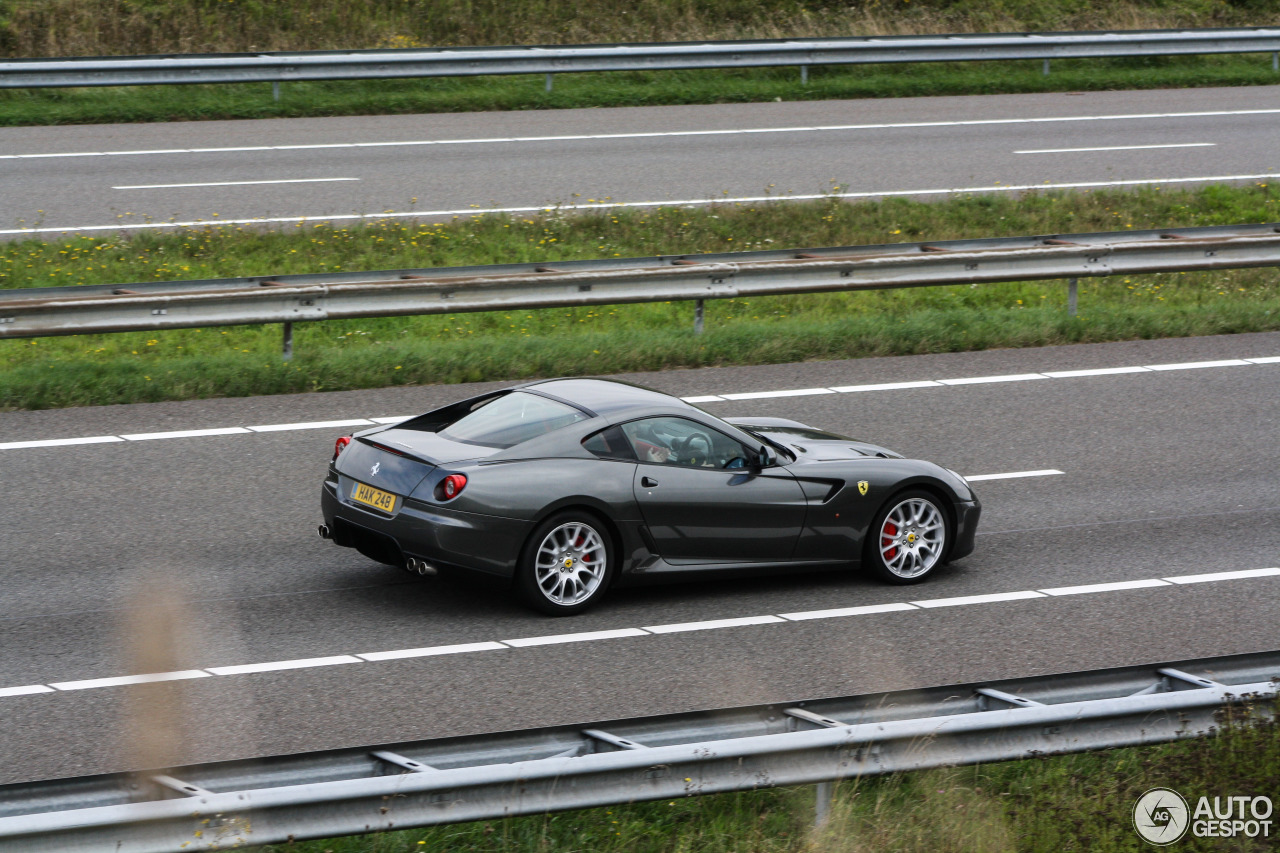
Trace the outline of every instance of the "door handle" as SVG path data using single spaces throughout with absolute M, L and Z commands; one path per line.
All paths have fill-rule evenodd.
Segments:
M 641 480 L 641 484 L 643 487 L 650 488 L 655 487 L 659 485 L 658 481 L 654 479 L 647 476 L 643 476 Z

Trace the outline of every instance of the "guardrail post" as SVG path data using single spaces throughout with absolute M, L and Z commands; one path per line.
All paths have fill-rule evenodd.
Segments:
M 830 820 L 830 811 L 834 796 L 835 783 L 831 781 L 825 781 L 815 784 L 815 829 L 822 829 Z
M 1050 60 L 1047 58 L 1043 60 L 1043 75 L 1047 77 L 1050 73 Z
M 276 103 L 280 101 L 280 81 L 272 81 L 272 87 L 273 99 Z
M 1077 288 L 1078 280 L 1073 277 L 1068 280 L 1068 312 L 1070 316 L 1076 316 L 1077 312 L 1078 295 Z
M 704 328 L 704 299 L 697 299 L 695 303 L 694 328 L 695 335 L 702 335 Z
M 552 92 L 553 86 L 553 76 L 550 72 L 545 75 L 545 91 L 548 93 Z
M 808 85 L 808 77 L 809 67 L 805 65 L 800 66 L 801 74 L 801 81 L 802 85 Z
M 1280 71 L 1280 52 L 1273 52 L 1273 71 Z
M 293 355 L 293 326 L 292 322 L 286 322 L 282 324 L 283 333 L 282 338 L 282 360 L 287 361 L 291 360 Z

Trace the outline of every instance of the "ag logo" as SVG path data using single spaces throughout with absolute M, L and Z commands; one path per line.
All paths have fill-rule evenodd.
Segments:
M 1189 809 L 1186 800 L 1179 794 L 1171 789 L 1159 787 L 1150 790 L 1141 796 L 1135 804 L 1133 811 L 1133 822 L 1136 830 L 1142 838 L 1153 845 L 1162 846 L 1169 845 L 1181 839 L 1188 829 L 1189 821 Z
M 860 495 L 865 496 L 869 489 L 869 482 L 864 480 L 865 481 L 859 481 L 857 485 Z

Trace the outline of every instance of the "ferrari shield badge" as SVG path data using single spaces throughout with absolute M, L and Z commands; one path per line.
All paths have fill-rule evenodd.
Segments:
M 865 496 L 869 489 L 869 482 L 864 480 L 863 481 L 859 481 L 857 485 L 860 495 Z

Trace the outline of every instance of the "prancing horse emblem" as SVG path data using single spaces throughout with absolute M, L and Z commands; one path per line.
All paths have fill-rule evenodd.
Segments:
M 859 481 L 857 485 L 860 495 L 865 496 L 869 489 L 869 482 L 864 480 L 865 481 Z
M 380 468 L 380 462 L 375 462 L 371 469 L 371 476 L 376 476 Z M 865 488 L 864 491 L 865 494 Z

